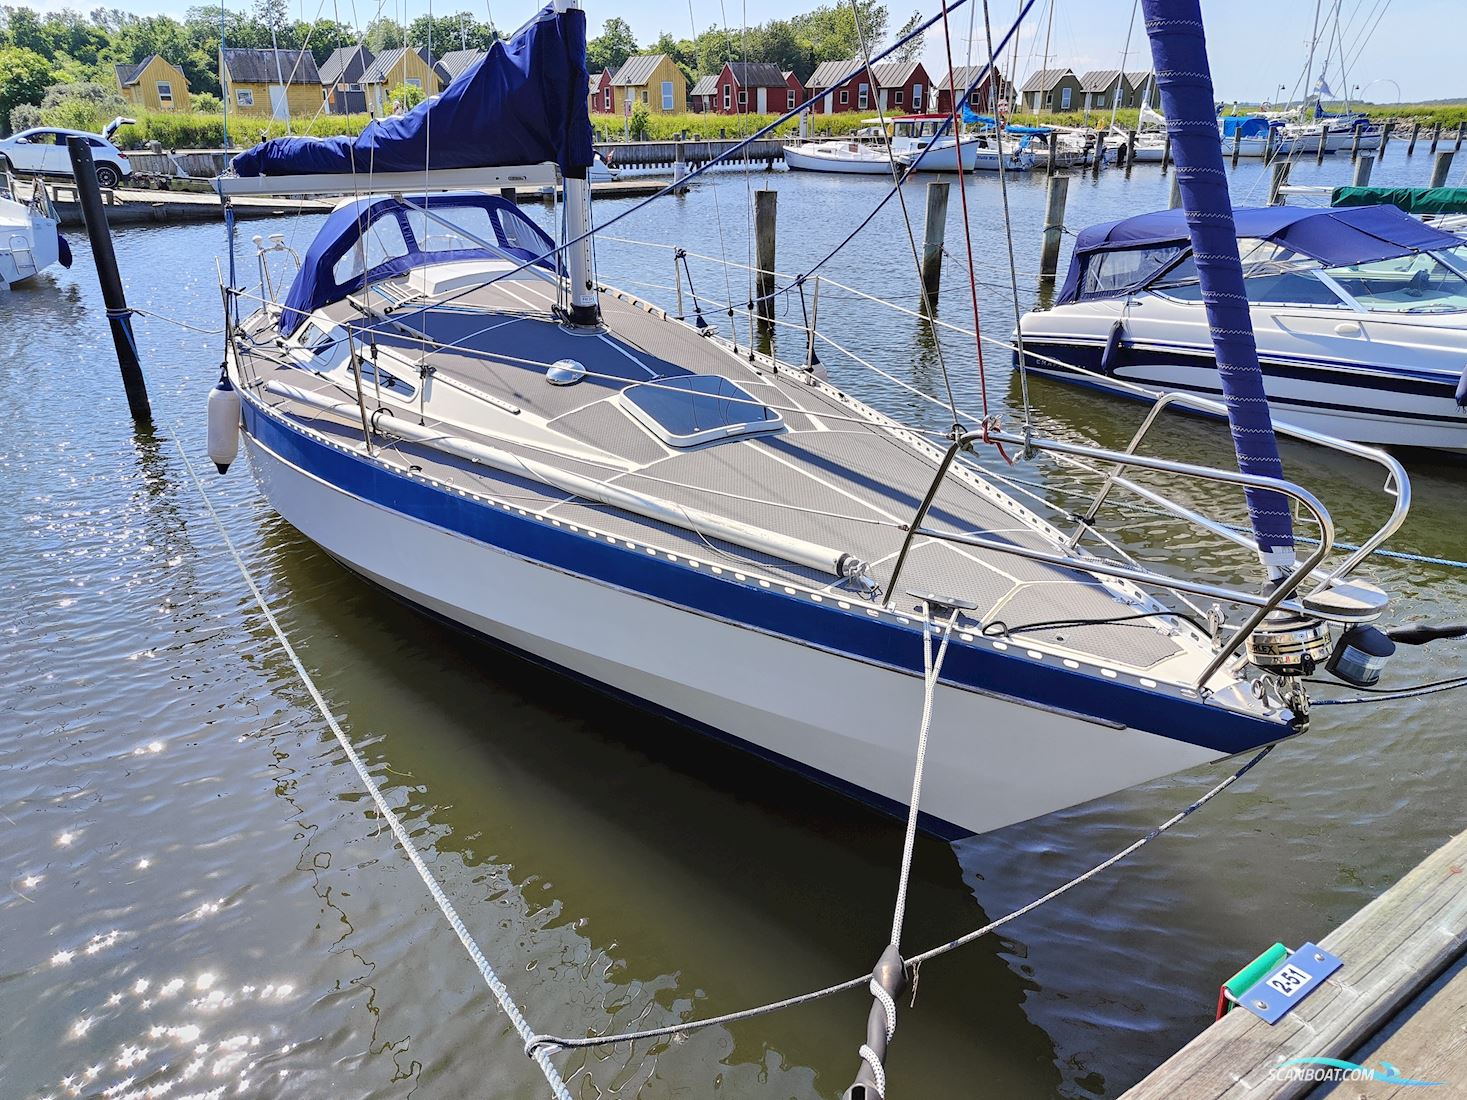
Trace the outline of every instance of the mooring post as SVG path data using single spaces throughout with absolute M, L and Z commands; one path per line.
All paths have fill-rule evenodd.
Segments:
M 1125 164 L 1128 171 L 1130 170 L 1134 162 L 1136 142 L 1136 131 L 1133 129 L 1127 129 L 1125 143 Z
M 1169 169 L 1171 165 L 1171 136 L 1169 128 L 1164 135 L 1162 163 L 1162 172 L 1165 174 Z
M 1322 125 L 1317 136 L 1317 146 L 1315 154 L 1316 165 L 1322 165 L 1327 146 L 1328 130 Z
M 1047 155 L 1047 164 L 1046 175 L 1052 175 L 1056 172 L 1057 150 L 1057 142 L 1058 136 L 1057 131 L 1052 130 L 1046 135 Z
M 152 423 L 151 409 L 125 296 L 116 260 L 90 145 L 83 137 L 69 136 L 67 143 L 79 203 L 93 252 L 93 256 L 130 412 L 134 420 L 141 423 Z
M 1057 269 L 1060 247 L 1062 238 L 1069 177 L 1057 174 L 1049 179 L 1047 187 L 1047 198 L 1040 267 L 1041 281 L 1054 279 Z
M 1383 157 L 1393 130 L 1395 122 L 1394 118 L 1388 118 L 1382 127 L 1379 145 L 1377 151 L 1377 158 Z
M 921 271 L 924 312 L 935 311 L 940 289 L 942 263 L 950 186 L 948 182 L 928 182 L 926 194 L 926 216 Z
M 1358 187 L 1364 187 L 1369 185 L 1375 158 L 1371 152 L 1365 151 L 1356 162 L 1351 186 Z
M 1098 177 L 1104 162 L 1106 136 L 1102 133 L 1097 133 L 1092 168 L 1093 174 Z
M 1429 187 L 1434 188 L 1441 188 L 1446 186 L 1447 180 L 1455 154 L 1453 150 L 1444 150 L 1436 155 Z
M 1282 187 L 1287 184 L 1289 178 L 1291 163 L 1288 158 L 1277 158 L 1272 165 L 1271 181 L 1269 190 L 1268 205 L 1286 205 L 1286 199 L 1281 193 Z
M 774 313 L 772 297 L 775 283 L 777 190 L 762 189 L 754 192 L 756 248 L 756 278 L 757 312 L 762 324 L 772 324 Z
M 689 172 L 684 143 L 678 140 L 676 147 L 673 176 L 674 189 L 673 194 L 686 194 L 687 188 L 683 182 Z
M 1353 162 L 1358 160 L 1360 153 L 1360 149 L 1363 126 L 1357 125 L 1352 128 L 1353 132 L 1351 146 L 1351 158 Z
M 1430 152 L 1436 154 L 1441 132 L 1441 123 L 1439 120 L 1433 123 L 1431 139 Z
M 1182 202 L 1177 173 L 1173 172 L 1171 182 L 1168 205 L 1168 209 L 1176 209 L 1182 207 Z
M 1231 161 L 1233 167 L 1237 167 L 1241 152 L 1241 146 L 1242 132 L 1241 127 L 1234 130 L 1234 138 Z
M 1464 136 L 1464 131 L 1467 131 L 1467 121 L 1459 121 L 1457 128 L 1454 146 L 1454 151 L 1460 151 Z
M 517 204 L 517 190 L 513 187 L 502 187 L 500 190 L 500 196 L 510 203 Z
M 1409 135 L 1407 153 L 1408 156 L 1414 155 L 1414 151 L 1420 128 L 1420 122 L 1419 121 L 1413 121 Z

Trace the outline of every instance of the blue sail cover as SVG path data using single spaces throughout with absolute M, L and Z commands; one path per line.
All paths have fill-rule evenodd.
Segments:
M 372 122 L 360 135 L 329 138 L 289 137 L 269 140 L 234 157 L 233 170 L 241 177 L 344 173 L 399 172 L 508 166 L 555 162 L 564 173 L 577 174 L 593 164 L 592 132 L 588 113 L 585 12 L 573 9 L 559 14 L 549 5 L 512 42 L 499 41 L 445 90 L 402 115 Z
M 1239 469 L 1247 474 L 1279 478 L 1283 471 L 1263 383 L 1245 290 L 1227 179 L 1214 109 L 1215 102 L 1199 0 L 1142 0 L 1143 13 L 1176 168 L 1176 178 L 1189 231 Z M 1272 490 L 1250 490 L 1246 492 L 1252 527 L 1262 560 L 1272 569 L 1286 568 L 1294 559 L 1292 522 L 1286 498 Z
M 1346 266 L 1460 246 L 1460 238 L 1428 226 L 1392 205 L 1333 208 L 1263 207 L 1233 209 L 1233 219 L 1237 238 L 1266 240 L 1330 267 Z M 1078 300 L 1088 264 L 1096 255 L 1116 251 L 1191 245 L 1191 228 L 1185 210 L 1171 209 L 1086 227 L 1078 233 L 1066 279 L 1058 300 L 1062 303 Z M 1136 287 L 1117 287 L 1104 296 L 1127 293 Z
M 1232 139 L 1239 132 L 1243 138 L 1261 137 L 1266 135 L 1273 124 L 1269 119 L 1259 116 L 1251 116 L 1229 115 L 1222 118 L 1222 134 L 1225 139 Z

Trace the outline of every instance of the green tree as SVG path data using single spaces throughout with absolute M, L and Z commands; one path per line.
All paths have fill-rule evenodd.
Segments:
M 424 100 L 425 94 L 423 89 L 414 85 L 403 83 L 392 89 L 388 95 L 387 100 L 390 110 L 392 104 L 400 104 L 404 111 L 412 109 Z
M 46 57 L 28 48 L 9 46 L 0 49 L 0 121 L 8 126 L 12 109 L 23 104 L 40 105 L 51 77 L 51 65 Z
M 920 61 L 925 33 L 915 35 L 912 39 L 897 49 L 892 56 L 895 60 L 906 62 Z M 899 40 L 915 31 L 918 26 L 923 22 L 923 14 L 919 11 L 915 11 L 912 15 L 896 32 L 895 39 Z
M 609 68 L 614 72 L 632 55 L 638 52 L 638 46 L 629 24 L 621 17 L 612 17 L 603 23 L 603 34 L 588 42 L 587 53 L 588 68 L 594 73 Z
M 374 20 L 368 24 L 364 38 L 367 48 L 374 54 L 406 45 L 405 30 L 401 24 L 387 17 L 383 17 Z
M 203 114 L 219 114 L 222 109 L 222 100 L 220 96 L 210 92 L 196 92 L 191 95 L 191 110 L 196 113 Z
M 455 14 L 431 17 L 425 14 L 415 19 L 407 28 L 406 40 L 415 46 L 430 47 L 436 57 L 460 49 L 488 49 L 500 36 L 493 23 L 481 23 L 470 12 L 464 11 Z

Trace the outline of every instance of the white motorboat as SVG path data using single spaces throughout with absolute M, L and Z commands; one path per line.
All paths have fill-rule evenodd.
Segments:
M 783 154 L 788 169 L 818 172 L 891 176 L 893 172 L 892 159 L 885 146 L 853 140 L 831 140 L 786 146 Z
M 58 262 L 69 268 L 71 261 L 70 249 L 59 232 L 57 218 L 49 205 L 44 187 L 37 182 L 30 202 L 22 203 L 0 192 L 0 284 L 7 288 L 35 276 Z
M 1390 205 L 1331 209 L 1268 207 L 1235 211 L 1253 327 L 1269 402 L 1280 419 L 1319 432 L 1368 443 L 1467 451 L 1467 247 L 1456 237 L 1429 227 Z M 1125 394 L 1134 384 L 1207 395 L 1221 392 L 1184 216 L 1175 209 L 1086 228 L 1078 236 L 1068 277 L 1055 308 L 1026 314 L 1019 325 L 1030 370 Z
M 1013 437 L 993 426 L 931 438 L 870 409 L 804 363 L 781 362 L 709 329 L 693 296 L 694 323 L 600 283 L 593 266 L 583 13 L 573 1 L 551 7 L 395 127 L 352 138 L 274 140 L 239 155 L 217 185 L 220 195 L 327 194 L 362 187 L 325 219 L 282 298 L 262 273 L 256 309 L 244 316 L 245 291 L 226 287 L 227 361 L 210 401 L 210 456 L 222 470 L 234 457 L 239 428 L 256 480 L 276 511 L 332 557 L 400 599 L 520 654 L 900 813 L 910 794 L 914 729 L 923 708 L 926 642 L 949 623 L 953 633 L 934 690 L 922 824 L 947 836 L 993 829 L 1177 770 L 1271 744 L 1304 728 L 1308 703 L 1300 673 L 1331 646 L 1328 625 L 1377 617 L 1385 599 L 1338 599 L 1351 569 L 1403 519 L 1409 496 L 1400 466 L 1377 454 L 1398 494 L 1391 522 L 1351 558 L 1321 573 L 1333 530 L 1315 498 L 1283 479 L 1023 436 L 1034 453 L 1072 454 L 1288 498 L 1316 517 L 1325 536 L 1304 561 L 1292 562 L 1291 534 L 1260 534 L 1260 583 L 1234 588 L 1157 573 L 1109 545 L 1058 528 L 963 455 L 973 444 Z M 566 197 L 559 245 L 492 189 L 563 179 Z M 446 153 L 430 143 L 434 113 L 463 121 Z M 1243 608 L 1236 623 L 1217 625 L 1190 598 Z M 534 128 L 536 96 L 568 113 Z
M 1035 155 L 1020 142 L 1005 140 L 1001 154 L 997 141 L 981 135 L 968 135 L 960 141 L 950 137 L 935 140 L 924 148 L 897 154 L 901 164 L 909 167 L 915 165 L 921 171 L 957 172 L 961 154 L 962 171 L 1006 171 L 1023 172 L 1031 170 L 1035 163 Z

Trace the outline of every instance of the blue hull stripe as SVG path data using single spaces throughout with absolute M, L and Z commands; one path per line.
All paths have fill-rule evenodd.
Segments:
M 627 548 L 398 474 L 364 457 L 327 444 L 276 415 L 268 414 L 247 397 L 243 404 L 246 431 L 281 458 L 340 490 L 413 519 L 451 531 L 537 563 L 708 616 L 864 662 L 921 676 L 921 631 L 916 625 L 866 615 L 865 605 L 852 596 L 852 610 L 841 609 L 831 597 L 821 602 L 748 583 Z M 1065 668 L 1057 657 L 1035 660 L 987 645 L 953 640 L 946 659 L 943 681 L 993 696 L 1097 721 L 1095 736 L 1105 737 L 1105 725 L 1129 727 L 1229 755 L 1287 737 L 1293 732 L 1288 725 L 1181 695 L 1146 687 L 1128 677 L 1106 678 L 1095 672 Z

